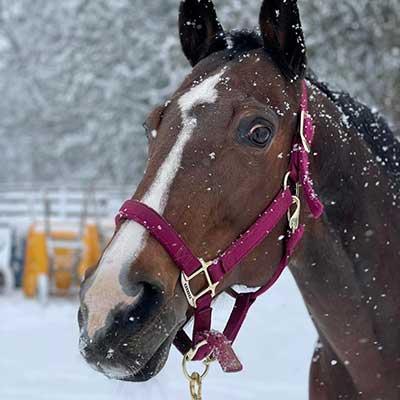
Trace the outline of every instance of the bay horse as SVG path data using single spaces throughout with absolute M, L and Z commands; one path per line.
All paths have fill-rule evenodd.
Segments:
M 219 22 L 212 2 L 208 0 L 181 1 L 179 25 L 182 48 L 193 69 L 169 100 L 151 112 L 145 124 L 149 145 L 147 168 L 133 198 L 122 207 L 117 219 L 117 229 L 96 267 L 88 272 L 81 286 L 81 304 L 78 317 L 81 331 L 80 348 L 82 355 L 93 368 L 111 378 L 129 381 L 145 381 L 156 375 L 164 366 L 173 342 L 184 347 L 177 336 L 193 314 L 197 324 L 209 324 L 212 298 L 240 284 L 254 290 L 269 287 L 278 276 L 277 269 L 285 266 L 290 256 L 290 267 L 319 336 L 310 371 L 309 390 L 311 400 L 345 399 L 392 400 L 400 398 L 400 222 L 399 179 L 400 146 L 384 120 L 345 93 L 334 92 L 308 71 L 305 44 L 296 0 L 263 0 L 259 18 L 260 34 L 242 31 L 226 33 Z M 191 347 L 185 360 L 217 358 L 225 369 L 239 370 L 241 366 L 230 347 L 248 310 L 249 296 L 235 294 L 238 299 L 228 334 L 219 336 L 211 330 Z M 302 180 L 287 174 L 296 156 L 304 156 Z M 227 268 L 214 280 L 216 271 L 234 246 L 234 268 Z M 288 243 L 299 231 L 304 237 L 288 250 Z M 192 259 L 197 263 L 193 277 L 185 274 Z M 254 243 L 238 256 L 238 251 L 255 238 Z M 268 232 L 259 233 L 275 217 Z M 199 304 L 205 297 L 208 302 L 205 308 Z

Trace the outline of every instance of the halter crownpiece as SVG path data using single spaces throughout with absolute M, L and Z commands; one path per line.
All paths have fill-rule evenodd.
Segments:
M 194 308 L 194 326 L 191 340 L 182 328 L 177 334 L 173 344 L 184 354 L 184 365 L 187 361 L 218 360 L 224 372 L 237 372 L 243 368 L 232 348 L 232 344 L 236 338 L 250 308 L 257 298 L 268 290 L 280 277 L 304 232 L 304 225 L 299 224 L 300 212 L 300 188 L 302 188 L 308 207 L 315 218 L 319 218 L 323 211 L 323 206 L 314 191 L 309 169 L 309 155 L 314 136 L 314 128 L 312 119 L 308 112 L 307 83 L 303 80 L 300 113 L 299 133 L 294 140 L 288 172 L 285 176 L 283 187 L 273 201 L 246 232 L 242 235 L 221 255 L 211 261 L 205 261 L 195 256 L 180 236 L 168 222 L 154 210 L 138 200 L 126 200 L 116 217 L 117 226 L 126 220 L 135 221 L 149 231 L 165 249 L 181 272 L 181 284 L 189 305 Z M 264 286 L 252 293 L 237 293 L 230 289 L 229 294 L 235 298 L 235 305 L 222 334 L 211 329 L 212 300 L 216 295 L 217 287 L 227 273 L 231 271 L 269 235 L 287 213 L 289 229 L 285 237 L 285 253 L 273 276 Z M 192 292 L 191 281 L 198 275 L 204 275 L 207 286 L 198 293 Z M 198 379 L 187 374 L 192 385 L 201 382 L 201 375 Z M 296 185 L 296 192 L 293 194 L 288 183 L 289 177 Z M 297 208 L 291 213 L 292 206 Z

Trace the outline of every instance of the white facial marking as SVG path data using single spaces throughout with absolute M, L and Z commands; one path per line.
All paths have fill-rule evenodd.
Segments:
M 180 166 L 184 148 L 190 139 L 197 125 L 197 119 L 190 115 L 192 109 L 197 105 L 206 103 L 210 104 L 215 102 L 218 96 L 218 92 L 215 88 L 224 72 L 224 70 L 219 73 L 210 77 L 199 84 L 183 95 L 181 97 L 178 102 L 181 111 L 182 123 L 183 127 L 174 145 L 161 166 L 153 183 L 148 191 L 142 200 L 146 204 L 154 209 L 159 213 L 162 214 L 165 208 L 167 201 L 170 187 Z
M 101 329 L 105 324 L 106 319 L 110 310 L 118 304 L 132 305 L 140 299 L 141 293 L 134 297 L 127 295 L 123 290 L 119 282 L 119 278 L 121 270 L 128 267 L 131 261 L 135 259 L 140 253 L 145 241 L 146 231 L 142 226 L 131 221 L 123 224 L 108 248 L 105 252 L 99 264 L 92 284 L 85 294 L 84 301 L 88 309 L 88 316 L 87 331 L 89 337 L 93 337 L 97 330 Z
M 143 249 L 147 239 L 147 231 L 140 225 L 132 221 L 128 221 L 123 224 L 104 254 L 95 273 L 94 280 L 85 295 L 84 302 L 88 309 L 88 319 L 87 328 L 88 336 L 92 337 L 100 329 L 104 327 L 109 311 L 117 305 L 132 305 L 140 300 L 142 292 L 133 297 L 126 294 L 119 281 L 122 271 L 127 269 L 135 260 Z M 193 108 L 198 105 L 215 103 L 218 96 L 217 85 L 225 71 L 223 68 L 219 73 L 208 78 L 192 88 L 179 99 L 178 104 L 181 112 L 182 124 L 182 129 L 174 145 L 160 167 L 151 186 L 141 201 L 162 215 L 167 203 L 170 188 L 180 166 L 184 148 L 190 139 L 197 125 L 197 119 L 190 115 Z

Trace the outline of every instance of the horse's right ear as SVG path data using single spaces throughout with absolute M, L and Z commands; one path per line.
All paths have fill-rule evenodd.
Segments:
M 193 66 L 206 57 L 211 54 L 218 51 L 223 50 L 227 47 L 225 34 L 223 29 L 218 20 L 214 6 L 211 0 L 183 0 L 180 5 L 179 18 L 179 31 L 182 48 L 185 55 L 191 64 Z

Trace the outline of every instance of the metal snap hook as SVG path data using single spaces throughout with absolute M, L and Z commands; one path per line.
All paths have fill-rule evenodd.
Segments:
M 298 229 L 300 222 L 300 218 L 301 202 L 298 196 L 292 196 L 293 201 L 293 205 L 297 206 L 295 210 L 292 214 L 290 210 L 289 210 L 287 215 L 290 229 L 294 232 Z

